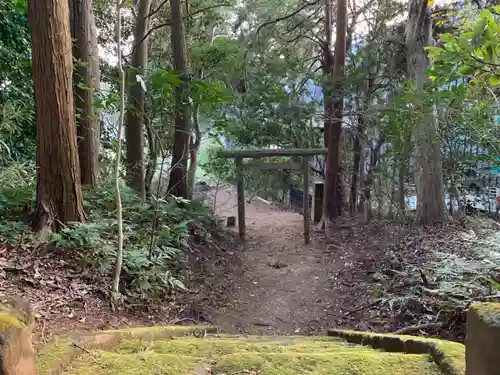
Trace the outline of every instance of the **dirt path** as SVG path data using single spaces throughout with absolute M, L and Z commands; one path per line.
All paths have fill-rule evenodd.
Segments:
M 316 234 L 309 245 L 303 243 L 303 217 L 297 213 L 281 210 L 254 200 L 246 205 L 247 233 L 247 242 L 241 246 L 242 268 L 235 271 L 234 279 L 237 284 L 233 286 L 234 293 L 231 305 L 212 314 L 216 323 L 223 331 L 230 332 L 286 334 L 297 333 L 313 333 L 324 330 L 327 325 L 331 326 L 338 310 L 336 304 L 339 300 L 338 290 L 332 290 L 332 277 L 339 269 L 342 258 L 337 262 L 332 258 L 325 241 Z M 236 193 L 232 190 L 225 190 L 218 193 L 217 213 L 224 216 L 236 215 L 235 200 Z

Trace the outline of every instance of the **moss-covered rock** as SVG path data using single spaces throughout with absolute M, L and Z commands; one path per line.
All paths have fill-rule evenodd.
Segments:
M 257 373 L 263 375 L 293 374 L 334 375 L 375 375 L 398 374 L 441 375 L 438 366 L 425 355 L 408 355 L 401 353 L 386 353 L 367 348 L 350 345 L 336 339 L 323 339 L 317 340 L 305 337 L 274 339 L 253 337 L 243 338 L 217 337 L 208 336 L 204 339 L 190 338 L 175 338 L 153 342 L 138 340 L 125 340 L 111 351 L 95 351 L 92 357 L 87 355 L 74 362 L 73 369 L 66 375 L 81 375 L 91 373 L 95 375 L 121 374 L 126 375 L 172 374 L 185 375 L 197 374 L 197 369 L 208 370 L 214 374 Z
M 329 330 L 328 335 L 342 338 L 349 342 L 361 345 L 369 346 L 386 351 L 414 354 L 424 354 L 429 355 L 432 359 L 440 368 L 443 373 L 447 375 L 465 375 L 465 346 L 459 343 L 435 339 L 417 337 L 405 335 L 384 334 L 368 332 L 364 332 L 344 330 Z
M 34 321 L 32 311 L 28 302 L 18 298 L 14 298 L 6 296 L 0 296 L 0 374 L 9 374 L 36 375 L 35 353 L 32 344 L 32 334 L 34 326 Z
M 72 341 L 66 337 L 58 338 L 43 347 L 41 351 L 37 355 L 37 367 L 39 374 L 47 374 L 54 370 L 55 372 L 58 367 L 64 367 L 63 361 L 66 361 L 67 366 L 72 360 L 76 358 L 77 354 L 76 352 L 72 359 L 71 356 L 73 349 Z
M 384 353 L 373 351 L 371 353 L 354 351 L 348 352 L 312 353 L 254 353 L 234 354 L 221 357 L 215 365 L 215 374 L 235 374 L 250 370 L 261 375 L 296 375 L 300 374 L 323 375 L 350 375 L 354 374 L 367 375 L 386 375 L 390 374 L 405 375 L 441 375 L 439 369 L 426 355 L 408 355 L 397 353 Z
M 443 375 L 443 359 L 423 349 L 429 342 L 433 345 L 439 342 L 448 362 L 454 357 L 459 363 L 463 354 L 455 344 L 437 340 L 431 340 L 424 345 L 420 339 L 409 336 L 398 336 L 410 350 L 404 351 L 394 339 L 389 340 L 393 345 L 389 350 L 380 347 L 383 335 L 371 334 L 371 343 L 367 347 L 367 338 L 357 343 L 354 339 L 358 333 L 344 331 L 343 337 L 267 336 L 236 336 L 212 334 L 214 329 L 207 327 L 150 327 L 144 328 L 109 331 L 67 339 L 48 345 L 39 355 L 39 375 L 85 375 L 145 375 L 168 374 L 184 375 L 223 374 L 237 374 L 282 375 L 308 374 L 315 375 Z M 71 340 L 77 340 L 77 346 L 72 344 Z M 376 350 L 375 345 L 384 350 Z
M 467 365 L 467 374 L 480 375 L 495 375 L 499 373 L 499 360 L 498 349 L 500 345 L 500 304 L 496 303 L 475 303 L 470 306 L 467 315 L 466 359 Z

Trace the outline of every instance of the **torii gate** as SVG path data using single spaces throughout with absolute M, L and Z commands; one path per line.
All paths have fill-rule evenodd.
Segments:
M 250 168 L 262 170 L 272 170 L 276 169 L 287 170 L 303 170 L 303 206 L 304 228 L 304 241 L 307 245 L 310 241 L 310 219 L 309 194 L 309 160 L 311 156 L 323 155 L 327 155 L 327 149 L 321 148 L 316 148 L 312 149 L 261 149 L 257 150 L 253 149 L 224 149 L 219 151 L 218 155 L 225 158 L 234 158 L 236 166 L 237 192 L 238 218 L 239 236 L 244 241 L 246 232 L 245 213 L 244 189 L 242 172 L 243 168 Z M 301 162 L 277 163 L 265 163 L 253 161 L 244 163 L 242 158 L 248 158 L 257 159 L 267 157 L 276 157 L 274 156 L 289 157 L 301 157 Z

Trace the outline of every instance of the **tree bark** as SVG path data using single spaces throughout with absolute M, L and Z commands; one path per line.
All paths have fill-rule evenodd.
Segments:
M 349 209 L 351 214 L 356 213 L 357 205 L 357 193 L 358 177 L 360 166 L 361 154 L 362 150 L 361 141 L 361 137 L 364 131 L 364 119 L 361 114 L 358 118 L 358 125 L 354 136 L 353 143 L 353 161 L 350 191 Z
M 185 198 L 187 198 L 187 167 L 190 120 L 189 108 L 188 87 L 189 76 L 187 70 L 187 61 L 185 41 L 185 35 L 182 4 L 182 0 L 170 0 L 172 25 L 171 32 L 171 40 L 173 55 L 173 65 L 176 72 L 180 75 L 181 83 L 175 90 L 175 102 L 174 141 L 170 174 L 168 192 L 173 195 Z
M 371 219 L 371 187 L 372 189 L 374 179 L 373 172 L 376 167 L 379 160 L 381 148 L 385 141 L 382 137 L 377 141 L 374 149 L 370 153 L 370 167 L 368 171 L 364 180 L 363 187 L 363 194 L 361 198 L 360 206 L 364 206 L 365 216 L 365 220 Z
M 358 175 L 360 167 L 360 162 L 362 151 L 362 144 L 361 139 L 363 138 L 366 125 L 365 115 L 368 108 L 371 103 L 372 94 L 373 94 L 374 79 L 371 76 L 365 83 L 363 90 L 361 104 L 359 106 L 360 113 L 358 116 L 358 123 L 355 136 L 353 143 L 353 164 L 351 180 L 350 195 L 350 213 L 353 214 L 357 211 L 357 193 Z
M 158 149 L 158 143 L 156 135 L 149 120 L 148 115 L 146 109 L 145 123 L 149 154 L 148 161 L 145 173 L 145 183 L 146 197 L 149 198 L 153 195 L 153 181 L 154 175 L 157 169 Z
M 195 189 L 196 177 L 196 172 L 198 164 L 198 159 L 199 149 L 201 142 L 201 134 L 199 122 L 199 104 L 195 103 L 193 106 L 193 125 L 194 135 L 191 135 L 190 146 L 189 150 L 190 156 L 188 172 L 187 178 L 188 182 L 188 198 L 193 199 Z
M 416 173 L 417 199 L 417 205 L 416 224 L 431 225 L 441 223 L 446 217 L 446 210 L 444 198 L 444 190 L 442 174 L 442 160 L 439 137 L 437 131 L 434 109 L 425 104 L 423 99 L 417 99 L 414 104 L 415 110 L 423 115 L 423 122 L 413 130 L 416 143 L 416 155 L 417 169 Z M 408 71 L 417 88 L 423 89 L 425 83 L 429 81 L 428 71 L 429 67 L 429 61 L 424 47 L 432 44 L 432 28 L 431 15 L 426 0 L 412 0 L 409 5 L 409 15 L 406 31 L 406 46 Z
M 327 144 L 328 152 L 326 164 L 325 179 L 325 196 L 323 210 L 325 224 L 334 220 L 341 214 L 342 204 L 340 166 L 340 139 L 342 128 L 344 71 L 346 55 L 347 19 L 347 7 L 346 0 L 339 0 L 337 3 L 337 13 L 336 36 L 334 63 L 334 80 L 335 96 L 333 104 L 333 119 L 328 134 L 328 140 Z
M 94 90 L 100 90 L 101 77 L 98 41 L 98 32 L 94 13 L 91 9 L 91 74 Z M 94 147 L 93 152 L 93 164 L 96 170 L 95 173 L 96 177 L 99 177 L 100 170 L 99 163 L 99 157 L 101 145 L 101 120 L 99 114 L 99 109 L 94 107 L 94 118 L 93 129 L 94 129 L 93 136 Z
M 187 193 L 189 199 L 193 199 L 195 190 L 196 175 L 199 159 L 199 151 L 201 143 L 201 130 L 199 122 L 199 102 L 196 102 L 192 106 L 192 122 L 193 128 L 190 135 L 190 145 L 189 149 L 190 155 L 189 165 L 187 177 L 188 189 Z M 215 25 L 212 25 L 209 30 L 209 44 L 212 44 L 215 36 Z M 197 78 L 201 81 L 205 80 L 204 69 L 201 68 L 197 70 Z M 202 99 L 198 97 L 199 101 Z
M 69 23 L 69 9 L 67 0 L 29 0 L 28 13 L 32 37 L 32 59 L 37 131 L 37 149 L 36 153 L 37 175 L 37 205 L 32 224 L 35 231 L 46 229 L 58 229 L 62 223 L 85 220 L 85 214 L 83 209 L 74 110 L 72 83 L 73 66 L 72 61 L 72 47 Z
M 73 43 L 73 57 L 75 61 L 73 80 L 74 102 L 76 116 L 81 182 L 85 185 L 94 185 L 97 179 L 98 169 L 98 147 L 96 150 L 96 138 L 99 139 L 99 120 L 93 105 L 93 93 L 96 88 L 95 69 L 97 56 L 97 35 L 93 36 L 97 30 L 92 30 L 93 25 L 92 0 L 69 0 L 71 36 Z
M 332 46 L 332 4 L 331 0 L 327 0 L 325 6 L 325 35 L 326 37 L 322 47 L 323 63 L 322 61 L 323 77 L 324 109 L 324 142 L 325 148 L 328 148 L 329 134 L 333 117 L 333 105 L 334 99 L 333 78 L 334 64 L 333 55 L 331 50 Z
M 402 213 L 403 217 L 405 214 L 406 209 L 405 188 L 405 175 L 406 165 L 404 165 L 402 161 L 400 161 L 398 173 L 398 198 L 399 208 Z
M 145 38 L 149 24 L 149 19 L 148 15 L 150 10 L 151 0 L 140 0 L 138 12 L 134 29 L 134 45 L 131 60 L 131 65 L 127 72 L 128 90 L 128 107 L 125 120 L 126 162 L 126 176 L 127 184 L 135 190 L 140 195 L 143 200 L 145 199 L 145 177 L 144 154 L 144 134 L 143 130 L 145 93 L 137 77 L 142 75 L 147 66 L 148 52 L 148 37 Z

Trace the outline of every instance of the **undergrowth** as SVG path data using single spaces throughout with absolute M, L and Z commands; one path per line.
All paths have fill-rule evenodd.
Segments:
M 123 219 L 125 241 L 124 246 L 124 258 L 121 285 L 124 298 L 145 299 L 157 302 L 161 297 L 174 291 L 186 289 L 185 282 L 188 272 L 188 254 L 197 250 L 192 245 L 192 227 L 201 228 L 208 233 L 218 231 L 218 224 L 210 209 L 201 203 L 172 197 L 167 199 L 153 199 L 146 203 L 142 202 L 133 190 L 123 184 L 122 188 Z M 114 190 L 112 181 L 101 181 L 96 188 L 84 192 L 85 210 L 88 216 L 88 221 L 84 223 L 73 223 L 43 240 L 66 259 L 75 262 L 83 269 L 90 270 L 90 274 L 105 280 L 109 279 L 113 271 L 115 256 L 117 226 Z M 0 238 L 12 244 L 40 242 L 40 237 L 30 231 L 28 217 L 35 200 L 35 186 L 32 181 L 18 181 L 17 186 L 12 185 L 0 187 Z

